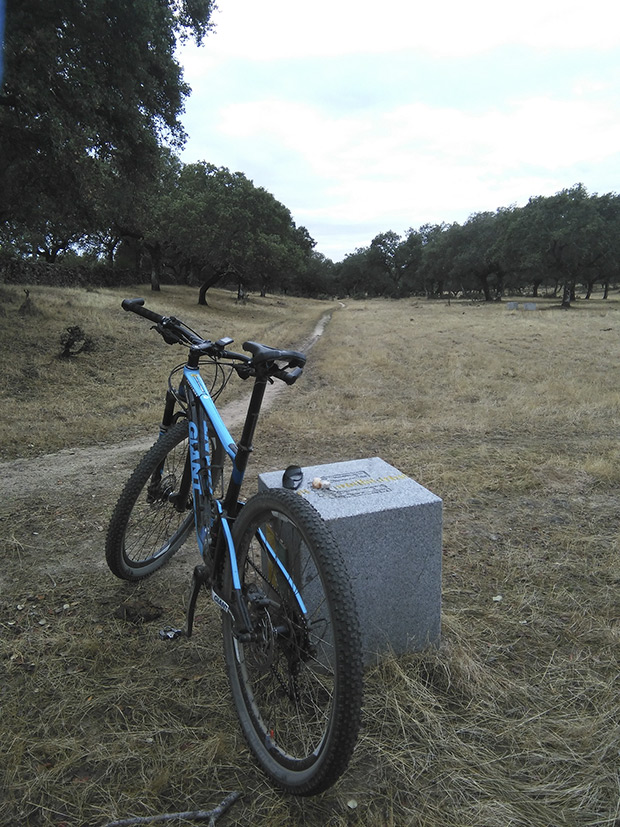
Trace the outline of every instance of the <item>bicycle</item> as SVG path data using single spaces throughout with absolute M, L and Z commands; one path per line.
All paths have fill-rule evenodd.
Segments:
M 144 299 L 125 299 L 121 307 L 149 320 L 167 343 L 189 347 L 188 359 L 170 373 L 159 438 L 141 461 L 123 489 L 110 520 L 106 543 L 106 560 L 111 571 L 122 580 L 138 581 L 160 569 L 183 545 L 194 529 L 202 561 L 193 572 L 184 628 L 162 630 L 163 638 L 192 637 L 195 607 L 201 589 L 207 588 L 221 612 L 225 665 L 243 736 L 263 770 L 281 789 L 299 795 L 314 795 L 330 787 L 347 767 L 358 736 L 362 701 L 362 664 L 360 632 L 351 587 L 340 549 L 319 514 L 297 491 L 303 474 L 298 466 L 286 467 L 282 488 L 257 493 L 244 502 L 240 495 L 266 386 L 276 378 L 291 386 L 301 376 L 306 355 L 249 341 L 243 344 L 244 354 L 229 350 L 231 337 L 207 341 L 174 316 L 163 316 L 144 307 Z M 241 437 L 236 444 L 214 403 L 233 373 L 254 381 Z M 214 374 L 208 389 L 201 368 L 207 359 Z

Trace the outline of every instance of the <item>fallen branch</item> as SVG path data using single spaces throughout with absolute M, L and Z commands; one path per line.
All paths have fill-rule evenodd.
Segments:
M 208 811 L 202 810 L 181 812 L 143 817 L 136 817 L 110 822 L 103 827 L 134 827 L 134 825 L 150 824 L 160 822 L 170 821 L 182 818 L 191 821 L 204 821 L 208 819 L 209 823 L 208 827 L 215 825 L 217 819 L 231 807 L 240 797 L 242 793 L 234 792 L 228 795 L 218 806 L 213 809 Z

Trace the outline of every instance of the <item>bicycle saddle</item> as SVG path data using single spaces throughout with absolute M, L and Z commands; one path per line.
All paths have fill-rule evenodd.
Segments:
M 306 357 L 302 352 L 275 349 L 259 343 L 248 341 L 243 343 L 243 349 L 251 353 L 253 357 L 253 363 L 256 365 L 272 361 L 286 361 L 290 367 L 303 367 L 306 362 Z

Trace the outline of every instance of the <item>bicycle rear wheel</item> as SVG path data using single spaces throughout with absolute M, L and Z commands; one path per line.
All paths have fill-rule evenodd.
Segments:
M 233 530 L 243 596 L 258 633 L 256 641 L 242 643 L 233 635 L 232 620 L 229 614 L 223 614 L 224 651 L 233 697 L 244 735 L 263 769 L 281 788 L 299 795 L 317 794 L 332 785 L 347 767 L 357 739 L 360 722 L 362 698 L 362 660 L 360 632 L 350 584 L 339 548 L 317 511 L 296 493 L 282 489 L 261 493 L 251 498 L 238 515 Z M 272 558 L 275 553 L 285 570 Z
M 179 511 L 169 497 L 178 491 L 188 457 L 188 423 L 184 418 L 172 426 L 152 447 L 139 464 L 120 495 L 109 524 L 106 545 L 106 560 L 111 571 L 122 580 L 138 580 L 147 577 L 166 563 L 185 543 L 194 525 L 194 517 L 191 486 Z M 214 486 L 218 481 L 221 471 L 223 448 L 216 438 L 212 436 L 211 441 Z

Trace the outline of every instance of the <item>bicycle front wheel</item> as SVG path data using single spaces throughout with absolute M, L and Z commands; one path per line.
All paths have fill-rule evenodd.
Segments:
M 188 427 L 185 419 L 170 428 L 152 447 L 144 457 L 128 481 L 119 498 L 110 521 L 106 543 L 106 560 L 111 571 L 122 580 L 137 580 L 147 577 L 167 562 L 186 540 L 194 524 L 191 486 L 179 511 L 169 497 L 178 490 L 183 474 L 188 453 Z
M 242 642 L 234 636 L 231 615 L 223 614 L 224 651 L 233 697 L 244 735 L 263 769 L 283 789 L 299 795 L 317 794 L 331 786 L 347 767 L 357 739 L 360 722 L 362 698 L 362 661 L 360 632 L 350 584 L 339 548 L 317 511 L 299 495 L 283 489 L 260 493 L 251 498 L 238 515 L 233 530 L 243 596 L 254 625 L 253 642 Z

